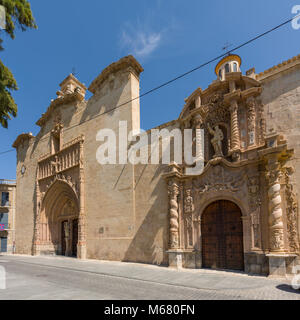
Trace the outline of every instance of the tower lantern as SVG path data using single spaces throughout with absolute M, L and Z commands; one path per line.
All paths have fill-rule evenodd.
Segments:
M 232 54 L 230 54 L 221 60 L 220 60 L 215 68 L 215 72 L 218 77 L 219 80 L 224 81 L 226 73 L 236 72 L 240 72 L 240 68 L 242 60 L 241 60 L 240 56 Z

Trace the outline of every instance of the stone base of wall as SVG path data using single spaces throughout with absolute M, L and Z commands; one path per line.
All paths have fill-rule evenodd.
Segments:
M 188 268 L 197 269 L 202 268 L 202 256 L 201 252 L 193 250 L 186 250 L 178 249 L 176 250 L 171 250 L 167 251 L 169 258 L 169 267 L 174 268 Z M 251 252 L 249 253 L 244 253 L 244 264 L 245 266 L 244 271 L 249 274 L 269 275 L 270 261 L 269 257 L 265 253 L 257 252 Z M 293 265 L 292 262 L 287 263 L 287 265 Z M 291 267 L 287 268 L 291 270 Z
M 269 260 L 266 254 L 258 252 L 252 252 L 248 253 L 244 253 L 244 258 L 245 272 L 251 274 L 268 275 L 269 273 Z
M 183 250 L 179 249 L 177 250 L 171 250 L 167 251 L 167 252 L 169 256 L 169 267 L 176 268 L 182 268 L 180 267 L 187 268 L 191 268 L 193 269 L 202 267 L 202 257 L 201 252 L 192 250 Z
M 35 247 L 35 251 L 34 255 L 59 255 L 61 252 L 60 246 L 54 245 L 50 245 L 51 244 L 47 245 L 38 245 Z
M 269 276 L 274 277 L 284 277 L 288 275 L 293 275 L 294 273 L 294 269 L 298 264 L 299 266 L 299 256 L 298 256 L 294 254 L 287 254 L 283 253 L 281 254 L 269 253 L 271 254 L 267 254 L 269 265 Z

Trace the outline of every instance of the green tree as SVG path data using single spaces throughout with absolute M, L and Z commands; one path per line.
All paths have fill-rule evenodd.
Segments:
M 30 4 L 27 0 L 0 0 L 0 4 L 5 8 L 6 14 L 6 24 L 5 29 L 1 30 L 0 35 L 2 36 L 3 32 L 9 35 L 10 38 L 15 39 L 15 30 L 17 26 L 23 31 L 25 31 L 29 28 L 37 28 L 31 9 Z M 8 128 L 8 122 L 11 118 L 11 116 L 16 117 L 17 113 L 17 106 L 11 94 L 13 90 L 18 90 L 17 84 L 12 73 L 3 63 L 0 58 L 0 123 L 4 128 Z M 2 37 L 0 37 L 0 50 L 4 50 L 2 46 L 3 41 Z

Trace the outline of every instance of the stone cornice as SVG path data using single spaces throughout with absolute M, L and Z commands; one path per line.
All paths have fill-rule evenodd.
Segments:
M 241 90 L 239 89 L 224 95 L 224 101 L 225 103 L 229 103 L 233 100 L 239 100 L 241 96 Z
M 248 89 L 247 89 L 241 92 L 241 98 L 246 99 L 252 96 L 255 97 L 261 94 L 262 90 L 262 88 L 260 87 L 253 87 Z
M 32 134 L 31 132 L 27 133 L 23 133 L 18 136 L 14 142 L 12 146 L 12 147 L 16 148 L 18 147 L 20 143 L 24 142 L 25 140 L 29 140 L 33 138 L 35 138 Z
M 192 100 L 198 96 L 201 95 L 202 91 L 202 90 L 200 87 L 196 89 L 189 97 L 184 99 L 187 105 L 188 104 L 192 101 L 190 100 Z
M 268 69 L 256 75 L 256 79 L 259 81 L 263 81 L 282 72 L 292 68 L 298 65 L 300 65 L 300 54 L 296 56 L 283 62 Z
M 210 168 L 214 167 L 214 166 L 222 164 L 223 166 L 228 168 L 231 169 L 235 169 L 245 167 L 251 165 L 255 165 L 261 163 L 261 159 L 250 160 L 246 159 L 238 162 L 230 162 L 225 159 L 221 157 L 211 159 L 206 165 L 203 170 L 201 174 L 197 175 L 186 175 L 180 172 L 181 171 L 180 167 L 174 169 L 174 165 L 172 164 L 169 165 L 170 171 L 164 174 L 163 173 L 163 178 L 167 180 L 177 178 L 175 179 L 184 180 L 196 178 L 202 176 L 207 172 L 208 172 Z
M 57 106 L 64 104 L 67 104 L 75 101 L 76 102 L 80 102 L 84 100 L 84 96 L 78 92 L 74 92 L 70 94 L 65 94 L 63 97 L 53 100 L 47 110 L 45 114 L 44 112 L 41 117 L 36 123 L 38 126 L 42 127 L 50 116 L 51 114 Z
M 99 76 L 94 80 L 93 81 L 89 87 L 88 90 L 94 94 L 95 94 L 97 90 L 103 82 L 107 79 L 110 74 L 115 73 L 120 70 L 126 69 L 130 68 L 132 73 L 136 75 L 135 76 L 139 77 L 140 73 L 144 70 L 142 67 L 135 58 L 131 55 L 130 55 L 120 59 L 120 60 L 111 64 L 103 70 Z

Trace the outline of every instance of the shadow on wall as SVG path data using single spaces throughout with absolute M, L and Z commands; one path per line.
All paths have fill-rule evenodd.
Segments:
M 153 204 L 146 214 L 144 219 L 141 224 L 129 246 L 122 261 L 127 262 L 131 262 L 148 263 L 160 265 L 168 265 L 168 257 L 166 251 L 168 248 L 168 202 L 164 200 L 167 198 L 167 187 L 164 180 L 160 179 L 152 193 L 150 198 L 156 198 Z M 156 236 L 162 230 L 162 247 L 155 243 Z M 160 192 L 163 188 L 165 192 Z

